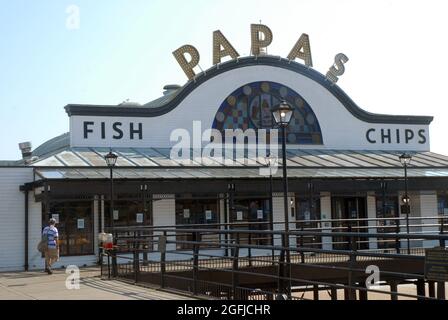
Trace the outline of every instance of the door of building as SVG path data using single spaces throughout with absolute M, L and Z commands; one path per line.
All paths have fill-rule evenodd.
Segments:
M 232 223 L 231 229 L 235 230 L 271 230 L 272 228 L 270 223 L 271 219 L 270 199 L 235 199 L 234 204 L 234 210 L 230 210 L 230 223 Z M 247 244 L 249 243 L 259 245 L 267 245 L 272 243 L 271 235 L 251 233 L 252 234 L 240 233 L 240 244 Z M 232 235 L 233 239 L 234 235 Z
M 367 218 L 366 203 L 366 197 L 334 197 L 332 200 L 332 219 L 337 221 L 332 222 L 333 232 L 367 232 L 367 222 L 365 219 Z M 333 236 L 333 248 L 337 250 L 346 250 L 350 248 L 350 241 L 349 237 Z M 358 238 L 356 240 L 358 249 L 368 249 L 368 239 L 362 239 Z
M 50 215 L 57 220 L 56 228 L 58 228 L 59 234 L 60 256 L 77 256 L 94 254 L 93 205 L 93 201 L 78 201 L 76 202 L 66 202 L 53 204 L 50 208 Z M 44 225 L 46 225 L 46 221 L 44 220 Z

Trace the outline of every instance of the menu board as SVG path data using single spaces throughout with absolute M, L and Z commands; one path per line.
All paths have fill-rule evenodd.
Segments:
M 425 276 L 426 280 L 444 282 L 448 281 L 448 250 L 442 247 L 438 247 L 440 248 L 426 249 L 425 254 Z

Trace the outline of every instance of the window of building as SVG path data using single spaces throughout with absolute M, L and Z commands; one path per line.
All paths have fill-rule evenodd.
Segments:
M 438 196 L 438 214 L 440 215 L 444 215 L 448 216 L 448 194 L 446 193 L 439 193 Z
M 439 223 L 444 225 L 443 226 L 443 230 L 444 232 L 448 232 L 448 192 L 440 192 L 438 195 L 438 215 L 442 215 L 447 218 L 439 219 Z
M 199 228 L 203 229 L 207 228 L 214 229 L 218 229 L 219 220 L 219 200 L 215 199 L 176 199 L 176 227 L 184 229 L 195 228 Z M 183 234 L 177 234 L 176 239 L 179 243 L 177 245 L 177 249 L 191 249 L 193 244 L 181 243 L 183 241 L 193 241 L 193 233 L 187 232 Z M 210 234 L 202 233 L 200 241 L 210 243 L 201 247 L 217 247 L 213 243 L 219 243 L 219 235 L 212 231 Z
M 82 201 L 78 202 L 73 202 L 55 203 L 50 205 L 50 217 L 56 218 L 57 222 L 56 226 L 59 232 L 59 236 L 60 256 L 74 256 L 94 254 L 94 235 L 93 212 L 93 201 Z M 43 227 L 48 224 L 46 211 L 44 205 L 43 216 Z
M 320 231 L 321 223 L 320 224 L 321 217 L 320 202 L 320 198 L 302 197 L 296 197 L 296 228 L 299 230 L 306 230 L 318 232 Z M 311 236 L 303 236 L 297 238 L 297 245 L 301 246 L 321 248 L 321 237 L 316 235 Z
M 377 233 L 394 233 L 397 229 L 396 225 L 400 223 L 396 218 L 399 217 L 398 202 L 398 196 L 376 196 L 376 209 L 378 221 L 377 222 Z M 395 248 L 396 244 L 396 240 L 392 239 L 378 238 L 378 248 L 382 249 L 387 248 Z
M 354 232 L 362 232 L 367 230 L 367 208 L 366 197 L 348 195 L 346 196 L 338 196 L 332 197 L 332 219 L 337 221 L 332 221 L 332 228 L 333 232 L 344 232 L 352 230 Z M 332 236 L 333 248 L 337 250 L 346 250 L 351 247 L 350 242 L 351 241 L 350 237 L 340 236 Z M 355 238 L 358 245 L 358 249 L 367 249 L 369 244 L 365 238 Z
M 290 123 L 286 129 L 287 133 L 286 137 L 287 143 L 296 144 L 316 144 L 318 145 L 323 143 L 321 131 L 317 118 L 310 106 L 297 92 L 288 87 L 278 83 L 265 81 L 263 82 L 253 82 L 239 88 L 224 100 L 216 114 L 213 124 L 213 129 L 219 130 L 225 137 L 224 130 L 229 129 L 240 129 L 244 130 L 251 129 L 266 129 L 268 134 L 274 123 L 272 115 L 272 111 L 282 100 L 286 100 L 294 109 L 293 115 Z
M 150 226 L 152 225 L 151 210 L 150 201 L 145 204 L 143 199 L 124 199 L 122 200 L 115 200 L 113 209 L 114 227 Z M 136 243 L 131 240 L 124 238 L 117 240 L 117 244 L 121 250 L 120 253 L 129 252 L 133 252 L 135 244 Z M 104 211 L 105 228 L 110 227 L 110 202 L 105 200 Z M 138 236 L 148 236 L 148 240 L 153 230 L 144 230 L 146 231 L 139 230 L 137 233 Z M 144 245 L 144 249 L 152 250 L 154 245 L 150 240 Z M 124 233 L 122 232 L 120 236 L 135 236 L 135 231 L 129 231 Z
M 270 199 L 234 199 L 234 210 L 230 210 L 229 221 L 236 225 L 232 225 L 232 229 L 237 230 L 272 230 L 271 222 L 271 216 Z M 270 235 L 260 234 L 248 234 L 242 233 L 240 236 L 240 244 L 246 244 L 251 242 L 251 244 L 266 245 L 271 244 L 272 240 Z
M 122 200 L 114 201 L 114 211 L 113 215 L 115 227 L 134 226 L 147 226 L 152 224 L 151 219 L 150 213 L 149 206 L 145 206 L 141 199 L 137 199 L 133 200 Z M 110 203 L 107 201 L 105 201 L 104 218 L 105 216 L 105 227 L 110 226 Z

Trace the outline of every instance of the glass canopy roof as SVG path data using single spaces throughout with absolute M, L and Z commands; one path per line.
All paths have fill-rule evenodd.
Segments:
M 225 165 L 210 158 L 202 158 L 191 150 L 190 155 L 190 160 L 178 160 L 170 158 L 170 149 L 152 148 L 121 148 L 112 150 L 118 154 L 117 164 L 114 170 L 114 177 L 118 179 L 197 179 L 226 178 L 263 178 L 260 169 L 266 166 L 266 161 L 262 156 L 250 161 L 246 159 L 238 159 L 233 163 Z M 398 178 L 403 176 L 403 169 L 398 157 L 403 152 L 397 151 L 372 151 L 287 149 L 288 177 L 296 178 Z M 37 161 L 32 164 L 36 169 L 37 179 L 107 179 L 110 174 L 103 157 L 111 150 L 104 148 L 71 148 Z M 448 177 L 448 157 L 430 152 L 415 152 L 407 174 L 411 177 Z M 281 178 L 281 169 L 272 174 Z M 269 171 L 264 168 L 264 174 Z M 280 159 L 279 166 L 283 164 Z

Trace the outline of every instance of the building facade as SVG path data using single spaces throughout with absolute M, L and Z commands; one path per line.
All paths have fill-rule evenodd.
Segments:
M 70 120 L 70 131 L 43 144 L 17 162 L 0 162 L 0 271 L 43 268 L 43 259 L 36 249 L 43 226 L 51 216 L 57 219 L 61 237 L 61 265 L 92 265 L 98 260 L 98 233 L 108 228 L 113 218 L 115 226 L 166 226 L 199 224 L 214 228 L 223 223 L 236 223 L 238 228 L 282 229 L 284 220 L 282 173 L 276 166 L 266 167 L 266 155 L 277 158 L 281 151 L 277 144 L 283 138 L 276 132 L 271 110 L 282 101 L 287 101 L 293 108 L 292 120 L 286 131 L 287 161 L 289 185 L 290 229 L 313 227 L 330 230 L 349 219 L 356 219 L 359 230 L 374 232 L 387 231 L 392 218 L 401 217 L 401 201 L 404 191 L 403 168 L 398 157 L 405 152 L 412 153 L 412 161 L 408 169 L 411 218 L 432 218 L 419 221 L 429 227 L 414 227 L 411 232 L 438 232 L 438 227 L 431 227 L 442 214 L 448 216 L 448 157 L 430 151 L 430 124 L 433 117 L 380 115 L 364 111 L 353 102 L 346 93 L 320 73 L 294 61 L 266 55 L 236 59 L 215 66 L 192 79 L 183 86 L 166 86 L 163 97 L 144 105 L 125 103 L 118 105 L 84 105 L 70 104 L 65 107 Z M 110 210 L 110 179 L 104 156 L 111 150 L 119 156 L 114 171 L 114 208 Z M 345 247 L 330 237 L 307 239 L 308 245 L 337 249 Z M 377 238 L 362 245 L 361 249 L 384 249 L 392 244 Z M 429 242 L 415 245 L 426 247 L 435 245 Z M 273 161 L 281 167 L 281 161 Z

